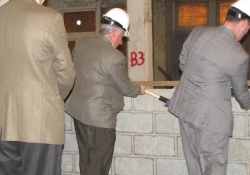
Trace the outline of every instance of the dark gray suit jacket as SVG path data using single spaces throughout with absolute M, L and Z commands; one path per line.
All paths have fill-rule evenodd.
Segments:
M 73 52 L 73 56 L 76 73 L 76 78 L 74 87 L 71 95 L 66 104 L 66 112 L 81 122 L 93 126 L 105 128 L 116 128 L 116 119 L 117 113 L 121 111 L 124 106 L 124 101 L 123 96 L 137 97 L 141 91 L 141 87 L 131 82 L 131 81 L 127 74 L 126 59 L 122 53 L 113 47 L 110 41 L 105 36 L 99 36 L 97 37 L 81 37 L 76 41 L 76 45 Z
M 250 107 L 250 97 L 247 85 L 247 80 L 249 61 L 249 56 L 243 49 L 240 43 L 236 41 L 234 34 L 230 29 L 225 26 L 221 26 L 217 27 L 195 27 L 183 45 L 183 49 L 180 55 L 180 68 L 183 72 L 180 82 L 171 99 L 169 111 L 178 117 L 197 126 L 203 127 L 208 130 L 230 135 L 232 135 L 233 125 L 233 117 L 231 99 L 231 86 L 234 89 L 235 97 L 242 109 L 248 110 Z

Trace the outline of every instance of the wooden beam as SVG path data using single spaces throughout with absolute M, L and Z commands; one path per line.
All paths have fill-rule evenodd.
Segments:
M 177 86 L 179 83 L 179 81 L 135 81 L 135 83 L 147 86 L 148 87 L 153 87 L 160 86 L 158 87 L 169 86 Z
M 169 87 L 173 86 L 176 87 L 179 83 L 179 81 L 134 81 L 135 83 L 147 86 L 148 87 L 157 87 L 155 86 L 161 87 L 165 87 L 165 86 Z M 250 86 L 250 80 L 247 81 L 248 86 Z

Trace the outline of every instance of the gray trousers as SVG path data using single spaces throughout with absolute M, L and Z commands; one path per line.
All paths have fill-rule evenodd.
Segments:
M 116 133 L 115 129 L 105 128 L 101 128 L 88 125 L 82 123 L 75 119 L 74 118 L 74 122 L 77 140 L 78 145 L 79 149 L 80 161 L 79 163 L 80 167 L 80 171 L 81 175 L 108 175 L 111 165 L 113 156 L 115 140 L 116 140 Z
M 62 149 L 62 145 L 54 145 L 44 144 L 30 143 L 10 141 L 4 141 L 0 140 L 0 175 L 61 175 L 61 163 Z
M 228 152 L 229 140 L 229 136 L 223 134 L 205 130 L 202 128 L 195 126 L 180 119 L 179 121 L 181 136 L 182 143 L 185 157 L 189 175 L 227 175 Z

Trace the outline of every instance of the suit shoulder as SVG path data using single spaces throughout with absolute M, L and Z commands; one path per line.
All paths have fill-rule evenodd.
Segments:
M 40 12 L 45 14 L 48 15 L 54 16 L 59 15 L 61 15 L 59 12 L 53 9 L 46 7 L 42 5 L 40 5 L 40 10 L 41 8 Z
M 98 36 L 80 36 L 76 41 L 76 42 L 75 46 L 76 50 L 80 50 L 85 49 L 83 50 L 92 52 L 93 55 L 98 55 L 98 57 L 103 58 L 112 62 L 115 60 L 120 59 L 125 59 L 125 56 L 118 50 L 114 48 L 110 42 L 110 41 L 105 38 Z
M 201 31 L 199 32 L 201 32 L 213 29 L 217 28 L 216 27 L 210 26 L 197 26 L 195 27 L 194 27 L 192 31 L 195 32 Z
M 110 49 L 110 47 L 106 50 L 109 52 L 110 56 L 110 58 L 115 60 L 116 61 L 124 61 L 125 60 L 125 56 L 117 49 L 114 49 L 112 46 Z
M 98 41 L 97 43 L 97 37 L 95 36 L 81 36 L 79 37 L 78 37 L 75 43 L 75 45 L 77 48 L 78 46 L 80 50 L 81 48 L 79 47 L 83 47 L 84 45 L 88 45 L 85 47 L 89 48 L 94 47 L 96 44 L 97 46 Z
M 119 58 L 123 58 L 124 56 L 119 50 L 113 47 L 111 42 L 106 38 L 101 36 L 97 36 L 93 37 L 85 37 L 84 40 L 85 42 L 89 42 L 96 46 L 100 50 L 102 54 L 107 55 L 105 54 L 109 55 L 110 58 L 115 57 L 116 59 Z
M 77 38 L 76 42 L 79 41 L 87 41 L 96 40 L 97 37 L 95 36 L 81 36 Z

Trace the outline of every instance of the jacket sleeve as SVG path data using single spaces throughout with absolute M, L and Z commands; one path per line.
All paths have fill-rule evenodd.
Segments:
M 139 95 L 141 91 L 141 86 L 138 84 L 133 83 L 128 76 L 126 66 L 126 61 L 125 57 L 121 59 L 117 59 L 117 61 L 111 66 L 110 73 L 112 83 L 115 89 L 119 92 L 124 96 L 135 97 Z
M 182 70 L 180 71 L 184 71 L 187 59 L 187 40 L 186 40 L 183 45 L 183 47 L 179 57 L 180 63 L 179 64 L 179 68 Z
M 68 45 L 67 37 L 65 28 L 61 14 L 58 13 L 55 17 L 54 20 L 51 25 L 50 30 L 50 37 L 49 35 L 51 46 L 52 44 L 52 50 L 54 58 L 53 61 L 53 69 L 57 78 L 57 82 L 61 97 L 64 99 L 66 98 L 72 87 L 74 82 L 75 74 L 73 62 L 72 62 Z
M 248 58 L 244 60 L 237 66 L 237 67 L 236 71 L 231 73 L 231 81 L 235 96 L 237 102 L 238 102 L 242 109 L 249 110 L 250 108 L 250 96 L 247 84 L 247 80 L 249 63 L 249 58 Z
M 192 38 L 192 36 L 194 32 L 194 30 L 198 27 L 194 28 L 188 37 L 185 41 L 183 45 L 182 50 L 179 57 L 180 64 L 179 62 L 179 68 L 182 70 L 180 71 L 184 71 L 188 57 L 187 59 L 187 55 L 189 44 Z

